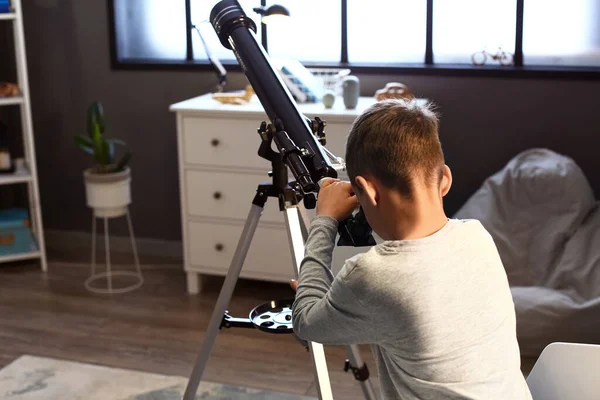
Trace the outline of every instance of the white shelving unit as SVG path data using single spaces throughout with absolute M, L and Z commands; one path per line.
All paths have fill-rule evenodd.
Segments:
M 19 97 L 0 98 L 0 106 L 15 105 L 19 104 L 23 104 L 24 100 L 25 99 L 21 96 L 17 96 Z
M 0 175 L 0 185 L 23 183 L 31 182 L 33 180 L 33 176 L 27 166 L 23 165 L 16 168 L 15 172 L 11 174 L 4 174 Z
M 0 256 L 0 263 L 5 262 L 39 258 L 42 270 L 47 272 L 47 266 L 41 210 L 38 182 L 31 110 L 25 42 L 21 4 L 21 0 L 12 0 L 11 4 L 13 9 L 11 13 L 0 13 L 0 23 L 12 23 L 14 35 L 15 59 L 17 71 L 17 82 L 21 91 L 21 96 L 9 98 L 0 98 L 0 107 L 9 106 L 18 106 L 20 110 L 22 133 L 22 137 L 24 144 L 24 164 L 18 166 L 13 174 L 0 174 L 0 185 L 17 184 L 24 184 L 28 186 L 29 211 L 32 235 L 31 251 L 23 253 Z

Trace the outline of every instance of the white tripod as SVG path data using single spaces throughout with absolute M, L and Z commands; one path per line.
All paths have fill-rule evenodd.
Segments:
M 271 302 L 274 307 L 271 311 L 268 305 L 256 307 L 250 315 L 251 319 L 232 318 L 227 313 L 227 309 L 262 213 L 268 197 L 275 197 L 279 199 L 280 207 L 284 213 L 285 221 L 292 257 L 293 273 L 297 278 L 304 253 L 304 247 L 310 222 L 304 208 L 298 204 L 298 199 L 294 190 L 288 186 L 281 189 L 270 183 L 259 186 L 231 263 L 208 326 L 203 344 L 184 394 L 183 400 L 194 400 L 199 385 L 217 335 L 221 327 L 250 327 L 274 333 L 281 333 L 281 330 L 291 330 L 291 304 L 276 304 Z M 324 400 L 332 400 L 333 398 L 323 345 L 309 341 L 306 345 L 311 355 L 319 399 Z M 360 383 L 365 399 L 376 400 L 376 395 L 370 381 L 367 367 L 362 360 L 357 345 L 346 346 L 348 357 L 345 366 L 345 371 L 351 370 Z M 256 318 L 251 317 L 258 309 Z

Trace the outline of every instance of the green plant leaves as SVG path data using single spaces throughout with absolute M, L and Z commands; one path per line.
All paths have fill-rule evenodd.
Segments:
M 87 114 L 87 131 L 89 136 L 93 138 L 98 130 L 102 135 L 105 130 L 104 114 L 102 104 L 96 101 L 88 107 Z
M 131 152 L 126 152 L 121 159 L 118 164 L 116 168 L 117 171 L 122 171 L 128 164 L 130 160 L 132 155 Z
M 76 135 L 78 136 L 75 136 L 75 142 L 78 147 L 87 153 L 93 155 L 95 151 L 94 142 L 88 137 L 80 135 Z
M 104 152 L 104 142 L 105 142 L 99 130 L 95 130 L 93 133 L 92 139 L 94 143 L 95 153 L 94 152 L 95 157 L 95 161 L 99 164 L 103 164 L 105 159 Z
M 108 142 L 113 142 L 111 143 L 117 144 L 122 146 L 126 146 L 126 144 L 123 140 L 117 139 L 107 139 Z
M 105 139 L 104 134 L 105 128 L 103 108 L 100 102 L 95 101 L 88 106 L 86 124 L 88 136 L 80 135 L 75 135 L 75 142 L 77 146 L 87 153 L 93 155 L 95 162 L 94 169 L 99 173 L 109 173 L 121 171 L 128 165 L 132 153 L 128 152 L 124 154 L 117 165 L 115 165 L 115 148 L 117 145 L 122 146 L 127 146 L 124 141 L 117 139 Z

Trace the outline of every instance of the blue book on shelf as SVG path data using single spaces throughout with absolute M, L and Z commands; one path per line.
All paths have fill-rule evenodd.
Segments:
M 10 11 L 10 0 L 0 0 L 0 13 L 9 13 Z
M 8 209 L 0 209 L 0 230 L 5 230 L 16 227 L 24 227 L 29 226 L 29 218 L 28 211 L 23 208 L 12 208 Z
M 0 210 L 0 256 L 7 256 L 15 254 L 31 252 L 37 250 L 31 235 L 28 210 L 19 208 L 8 209 Z

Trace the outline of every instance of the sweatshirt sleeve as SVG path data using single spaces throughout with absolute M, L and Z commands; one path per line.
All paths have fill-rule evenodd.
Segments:
M 299 277 L 299 283 L 293 307 L 293 326 L 295 334 L 302 339 L 324 344 L 360 344 L 375 343 L 375 329 L 372 319 L 372 315 L 356 296 L 352 287 L 358 283 L 352 280 L 352 272 L 356 265 L 356 260 L 348 261 L 334 279 L 331 270 L 332 256 L 335 244 L 338 224 L 334 219 L 327 217 L 317 217 L 312 222 L 305 248 L 305 256 L 302 262 Z

